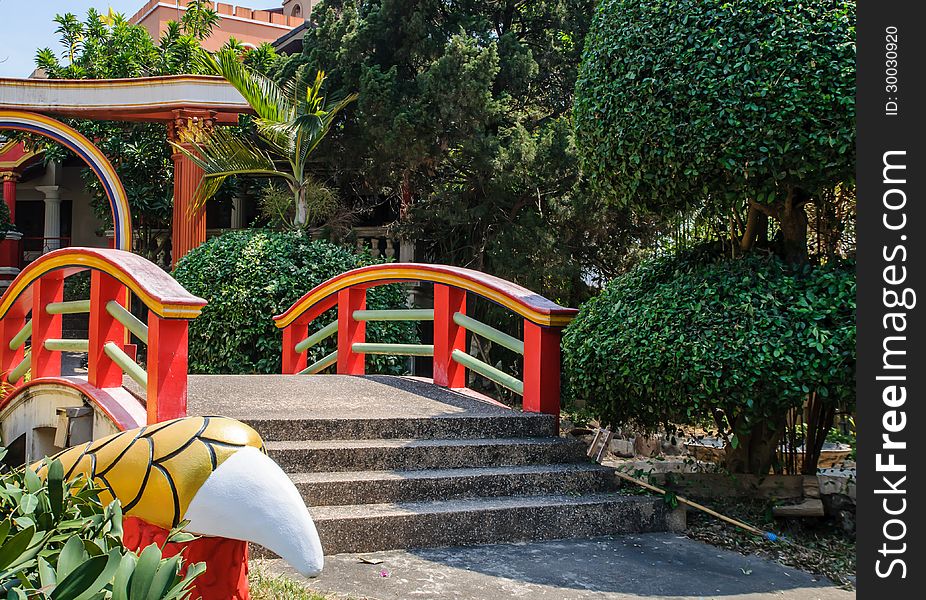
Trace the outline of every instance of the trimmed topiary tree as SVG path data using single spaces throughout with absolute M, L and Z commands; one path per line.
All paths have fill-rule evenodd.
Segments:
M 302 231 L 282 232 L 254 229 L 229 232 L 208 241 L 190 252 L 179 261 L 173 275 L 186 289 L 208 301 L 201 315 L 190 323 L 189 366 L 192 373 L 281 373 L 282 331 L 275 326 L 272 317 L 281 313 L 310 289 L 332 277 L 355 268 L 384 261 L 352 253 L 349 249 L 324 241 L 313 241 Z M 417 343 L 415 324 L 408 322 L 370 322 L 367 329 L 368 340 L 387 343 Z M 372 309 L 401 308 L 406 306 L 406 292 L 400 284 L 373 288 L 368 294 L 368 306 Z M 398 374 L 405 373 L 405 357 L 371 355 L 367 357 L 368 372 Z M 331 352 L 336 345 L 333 337 L 309 350 L 309 364 Z M 336 318 L 332 311 L 311 323 L 310 334 Z
M 576 89 L 575 118 L 580 164 L 593 189 L 608 201 L 668 217 L 707 207 L 707 213 L 727 218 L 748 204 L 749 211 L 741 243 L 745 250 L 752 246 L 762 218 L 772 217 L 781 229 L 781 254 L 793 262 L 804 262 L 807 254 L 807 216 L 803 206 L 822 191 L 855 180 L 855 1 L 736 0 L 600 0 L 586 43 Z
M 661 426 L 712 420 L 726 441 L 727 468 L 734 472 L 768 474 L 784 429 L 786 412 L 809 399 L 822 410 L 823 434 L 831 428 L 834 407 L 855 404 L 855 275 L 852 263 L 796 268 L 776 257 L 754 253 L 733 261 L 703 250 L 651 261 L 612 281 L 599 296 L 584 304 L 577 319 L 566 330 L 563 343 L 566 401 L 581 399 L 605 423 L 616 425 L 630 423 L 650 432 Z M 822 438 L 807 444 L 822 447 Z

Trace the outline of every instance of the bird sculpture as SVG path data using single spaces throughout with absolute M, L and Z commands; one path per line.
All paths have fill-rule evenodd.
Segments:
M 319 574 L 323 566 L 323 552 L 315 526 L 300 494 L 286 474 L 265 452 L 262 439 L 254 429 L 236 420 L 222 417 L 186 417 L 125 431 L 64 450 L 53 457 L 62 462 L 66 480 L 82 475 L 101 487 L 100 501 L 106 504 L 118 498 L 126 516 L 139 519 L 150 525 L 167 530 L 187 521 L 184 531 L 194 534 L 256 543 L 276 553 L 301 574 L 311 577 Z

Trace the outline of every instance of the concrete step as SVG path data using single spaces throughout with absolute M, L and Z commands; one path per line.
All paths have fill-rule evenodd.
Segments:
M 556 465 L 538 465 L 402 471 L 375 471 L 296 473 L 290 475 L 309 507 L 370 503 L 368 504 L 522 495 L 573 495 L 614 491 L 618 488 L 618 481 L 611 469 L 594 464 L 569 463 Z
M 572 538 L 681 529 L 684 525 L 684 511 L 670 511 L 662 498 L 605 493 L 577 496 L 563 495 L 499 497 L 461 500 L 320 507 L 311 508 L 311 512 L 326 554 L 353 552 L 369 552 L 392 549 Z M 253 548 L 254 556 L 273 556 L 262 548 Z
M 286 472 L 371 471 L 438 469 L 553 464 L 586 461 L 585 446 L 578 440 L 549 437 L 513 438 L 441 440 L 401 439 L 377 440 L 273 441 L 265 444 L 268 453 Z
M 556 421 L 553 416 L 542 414 L 527 414 L 511 411 L 509 415 L 500 414 L 399 418 L 344 418 L 339 416 L 330 418 L 247 418 L 241 419 L 256 430 L 265 441 L 357 439 L 468 439 L 498 437 L 506 438 L 556 436 Z

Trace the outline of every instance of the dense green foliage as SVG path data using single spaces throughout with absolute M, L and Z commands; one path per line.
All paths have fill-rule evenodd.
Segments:
M 575 118 L 581 166 L 593 189 L 609 202 L 667 216 L 702 209 L 726 219 L 750 203 L 760 213 L 779 221 L 785 244 L 783 254 L 801 261 L 806 253 L 807 224 L 803 206 L 824 191 L 855 179 L 855 1 L 741 0 L 601 0 L 585 48 L 576 90 Z
M 181 556 L 163 559 L 161 550 L 153 544 L 137 555 L 122 546 L 122 512 L 117 500 L 104 508 L 98 498 L 100 490 L 81 478 L 64 482 L 61 462 L 51 461 L 44 479 L 27 467 L 0 475 L 0 588 L 5 598 L 24 600 L 28 598 L 63 600 L 178 600 L 186 596 L 193 579 L 205 569 L 203 562 L 190 566 L 185 576 L 179 576 Z
M 564 336 L 565 393 L 569 400 L 582 399 L 606 424 L 632 423 L 650 431 L 662 425 L 711 420 L 730 441 L 728 467 L 735 470 L 766 474 L 784 426 L 785 409 L 801 406 L 810 393 L 829 405 L 849 406 L 854 403 L 855 341 L 855 276 L 853 263 L 794 269 L 776 257 L 752 253 L 740 259 L 717 258 L 713 252 L 698 251 L 647 262 L 611 282 L 601 295 L 586 303 Z
M 324 69 L 329 75 L 329 93 L 336 98 L 359 91 L 358 102 L 347 109 L 345 123 L 328 137 L 325 162 L 316 166 L 319 178 L 339 187 L 341 196 L 360 208 L 386 201 L 401 218 L 403 232 L 416 241 L 419 258 L 477 268 L 512 280 L 565 303 L 577 302 L 587 291 L 583 277 L 589 270 L 613 271 L 609 255 L 622 252 L 634 236 L 617 234 L 615 223 L 625 224 L 627 215 L 605 209 L 578 187 L 578 168 L 572 134 L 572 98 L 580 56 L 593 8 L 593 0 L 538 0 L 533 2 L 482 0 L 464 2 L 360 0 L 326 0 L 312 9 L 316 27 L 307 30 L 303 53 L 281 62 L 278 78 L 283 81 L 299 68 Z
M 199 318 L 191 322 L 189 341 L 190 371 L 197 373 L 280 373 L 281 367 L 282 332 L 273 323 L 272 317 L 285 311 L 296 300 L 315 286 L 338 274 L 361 266 L 382 262 L 365 255 L 355 255 L 345 248 L 323 241 L 313 241 L 302 231 L 277 232 L 261 230 L 231 231 L 208 241 L 183 257 L 174 272 L 175 277 L 188 291 L 209 301 Z M 378 322 L 367 325 L 367 340 L 392 343 L 416 343 L 417 337 L 414 325 L 408 322 Z M 406 306 L 406 294 L 401 284 L 373 288 L 368 294 L 368 308 L 401 308 Z M 373 355 L 367 357 L 368 372 L 400 374 L 405 372 L 405 358 Z M 329 339 L 309 350 L 309 364 L 334 351 L 336 339 Z M 336 318 L 333 311 L 315 320 L 310 327 L 310 334 Z

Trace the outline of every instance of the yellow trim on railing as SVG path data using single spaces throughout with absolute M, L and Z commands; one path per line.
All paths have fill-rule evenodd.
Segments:
M 533 310 L 509 296 L 480 283 L 464 277 L 432 270 L 403 267 L 356 273 L 336 280 L 329 286 L 324 287 L 300 301 L 276 322 L 276 326 L 281 329 L 287 327 L 309 308 L 333 294 L 341 290 L 357 285 L 385 280 L 417 280 L 443 284 L 467 290 L 493 301 L 535 323 L 544 326 L 565 327 L 574 319 L 574 315 L 552 315 Z
M 163 303 L 150 295 L 136 282 L 127 274 L 109 262 L 96 256 L 72 253 L 59 256 L 54 256 L 43 260 L 41 271 L 36 271 L 33 277 L 26 279 L 16 279 L 4 295 L 3 301 L 0 305 L 0 315 L 5 315 L 16 300 L 30 285 L 43 275 L 54 270 L 70 267 L 96 269 L 106 273 L 113 277 L 130 289 L 147 307 L 160 317 L 165 318 L 192 319 L 201 314 L 202 306 L 182 304 Z

